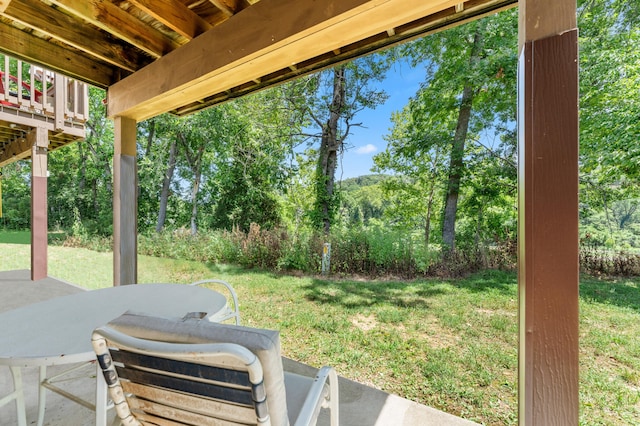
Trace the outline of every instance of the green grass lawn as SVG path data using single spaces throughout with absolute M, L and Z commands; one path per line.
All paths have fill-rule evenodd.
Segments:
M 26 231 L 12 231 L 2 230 L 0 233 L 0 244 L 30 244 L 30 232 Z
M 374 281 L 320 279 L 316 277 L 295 277 L 223 266 L 140 256 L 139 262 L 140 282 L 189 282 L 206 278 L 219 278 L 229 281 L 238 291 L 244 324 L 281 330 L 283 355 L 316 366 L 331 364 L 343 376 L 474 421 L 490 425 L 517 425 L 517 287 L 515 274 L 490 271 L 459 280 Z M 607 281 L 585 278 L 581 282 L 580 319 L 580 389 L 582 425 L 640 425 L 640 278 Z M 112 254 L 60 247 L 49 247 L 50 275 L 90 288 L 112 285 Z M 0 270 L 29 268 L 29 245 L 0 243 Z

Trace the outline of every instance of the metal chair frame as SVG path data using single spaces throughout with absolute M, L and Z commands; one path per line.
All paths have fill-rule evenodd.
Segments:
M 124 426 L 140 426 L 149 424 L 184 425 L 216 424 L 227 425 L 250 425 L 267 426 L 272 424 L 268 401 L 280 393 L 269 394 L 269 385 L 265 385 L 261 356 L 244 346 L 233 342 L 233 334 L 257 329 L 221 324 L 213 324 L 192 319 L 183 320 L 177 335 L 172 330 L 167 336 L 179 336 L 172 343 L 140 337 L 147 334 L 157 339 L 158 324 L 165 320 L 170 329 L 175 323 L 170 320 L 126 314 L 129 327 L 133 323 L 136 330 L 120 329 L 117 320 L 96 329 L 92 336 L 92 344 L 116 409 L 117 417 Z M 296 407 L 297 413 L 294 426 L 307 426 L 316 424 L 321 408 L 330 408 L 331 426 L 338 426 L 338 385 L 336 371 L 330 367 L 322 367 L 313 381 L 307 377 L 307 387 L 293 389 L 304 389 L 306 396 L 303 403 Z M 194 329 L 191 324 L 225 332 L 231 342 L 202 343 L 197 337 L 196 343 L 185 343 L 184 333 Z M 279 358 L 279 339 L 268 351 Z M 286 385 L 286 378 L 278 367 L 276 376 Z
M 188 284 L 192 286 L 212 285 L 218 284 L 226 288 L 227 291 L 230 295 L 233 302 L 233 307 L 228 306 L 224 311 L 208 319 L 213 322 L 223 322 L 230 319 L 234 319 L 235 325 L 240 325 L 241 320 L 239 308 L 239 303 L 236 291 L 234 289 L 228 282 L 216 279 L 207 279 Z

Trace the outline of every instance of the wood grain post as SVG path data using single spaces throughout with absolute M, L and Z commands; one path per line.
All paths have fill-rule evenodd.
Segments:
M 117 116 L 114 120 L 115 141 L 113 166 L 114 180 L 113 190 L 114 252 L 114 286 L 137 283 L 137 182 L 136 139 L 137 133 L 135 120 Z
M 519 5 L 520 22 L 519 37 L 518 119 L 519 159 L 519 225 L 518 262 L 520 342 L 519 347 L 519 425 L 578 425 L 578 348 L 579 257 L 578 244 L 578 35 L 576 25 L 576 0 L 520 0 Z
M 48 243 L 47 185 L 47 161 L 49 140 L 48 139 L 48 130 L 44 127 L 37 127 L 27 134 L 27 141 L 31 147 L 32 170 L 31 185 L 31 279 L 34 281 L 48 277 L 48 265 L 47 261 Z

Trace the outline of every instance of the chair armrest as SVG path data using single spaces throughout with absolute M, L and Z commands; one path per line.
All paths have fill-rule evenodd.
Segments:
M 227 304 L 227 310 L 220 315 L 212 317 L 211 320 L 214 320 L 216 322 L 220 322 L 224 321 L 228 319 L 235 318 L 235 325 L 240 325 L 240 319 L 239 304 L 237 295 L 233 287 L 228 283 L 224 281 L 215 279 L 209 279 L 198 281 L 188 285 L 194 286 L 198 286 L 208 284 L 218 284 L 225 287 L 231 297 L 233 301 L 233 309 L 229 308 Z
M 304 426 L 315 425 L 321 408 L 330 408 L 331 426 L 339 426 L 339 407 L 338 378 L 335 369 L 329 366 L 324 366 L 318 372 L 305 400 L 294 426 Z M 327 380 L 329 383 L 329 395 L 326 390 Z

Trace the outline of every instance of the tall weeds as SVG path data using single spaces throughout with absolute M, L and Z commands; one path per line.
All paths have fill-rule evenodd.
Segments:
M 186 229 L 139 237 L 139 253 L 148 255 L 216 263 L 229 263 L 248 267 L 309 274 L 320 273 L 324 243 L 331 243 L 330 273 L 340 275 L 361 275 L 370 277 L 389 276 L 412 278 L 423 276 L 461 276 L 486 268 L 511 270 L 515 268 L 515 248 L 509 245 L 499 246 L 471 252 L 467 251 L 456 252 L 443 260 L 438 248 L 427 247 L 419 240 L 414 242 L 411 236 L 401 232 L 382 229 L 349 228 L 335 230 L 328 236 L 312 232 L 290 233 L 283 229 L 266 230 L 254 223 L 246 233 L 237 228 L 230 231 L 217 231 L 203 232 L 193 237 Z
M 460 277 L 483 269 L 516 270 L 516 241 L 508 241 L 471 249 L 460 250 L 443 257 L 437 246 L 426 247 L 422 241 L 399 231 L 383 229 L 348 228 L 335 230 L 328 236 L 309 231 L 293 234 L 281 228 L 266 230 L 253 223 L 247 233 L 236 228 L 231 231 L 209 231 L 193 236 L 185 229 L 139 236 L 138 249 L 140 254 L 161 257 L 181 259 L 210 263 L 227 263 L 246 267 L 315 275 L 320 271 L 324 243 L 331 243 L 330 273 L 345 276 L 360 275 L 370 277 L 390 276 L 408 278 L 437 276 L 442 277 Z M 582 247 L 580 251 L 581 271 L 590 275 L 619 276 L 640 276 L 640 255 L 631 253 Z M 102 251 L 111 245 L 111 240 L 97 237 L 91 238 L 84 232 L 75 232 L 62 243 L 69 246 L 81 246 Z
M 596 276 L 600 275 L 609 276 L 640 276 L 640 255 L 621 251 L 615 251 L 606 249 L 589 247 L 583 247 L 580 252 L 580 260 L 581 272 Z

